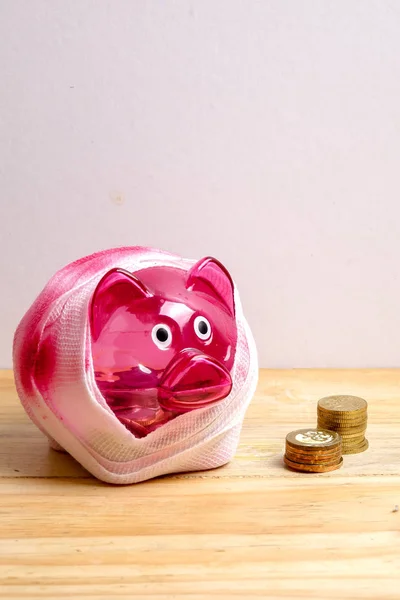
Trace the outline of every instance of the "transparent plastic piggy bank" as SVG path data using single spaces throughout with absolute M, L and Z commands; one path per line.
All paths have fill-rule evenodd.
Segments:
M 243 314 L 237 289 L 227 269 L 216 259 L 208 257 L 193 261 L 151 248 L 129 247 L 108 250 L 81 259 L 61 269 L 49 282 L 21 321 L 14 338 L 14 366 L 17 389 L 22 403 L 30 417 L 49 439 L 53 448 L 67 451 L 96 477 L 112 483 L 133 483 L 168 473 L 217 467 L 229 461 L 236 449 L 245 412 L 257 382 L 257 357 L 253 338 Z
M 231 370 L 234 362 L 237 339 L 237 329 L 234 310 L 234 288 L 230 275 L 218 261 L 212 258 L 203 258 L 188 271 L 168 266 L 153 267 L 132 273 L 120 268 L 114 268 L 103 276 L 93 295 L 90 314 L 93 362 L 97 385 L 116 416 L 135 436 L 142 437 L 180 414 L 207 406 L 228 396 L 232 388 Z

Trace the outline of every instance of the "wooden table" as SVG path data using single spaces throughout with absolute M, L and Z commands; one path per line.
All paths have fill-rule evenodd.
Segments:
M 96 481 L 68 456 L 50 451 L 44 438 L 28 420 L 18 402 L 11 372 L 2 372 L 0 382 L 0 599 L 52 598 L 129 599 L 136 597 L 155 600 L 168 599 L 234 598 L 339 599 L 367 598 L 400 600 L 400 512 L 394 509 L 400 502 L 400 370 L 262 371 L 257 393 L 248 412 L 236 458 L 230 465 L 215 471 L 168 477 L 134 486 L 114 487 Z M 286 432 L 304 426 L 315 426 L 317 398 L 334 393 L 349 393 L 364 396 L 369 402 L 368 452 L 346 457 L 341 471 L 319 475 L 296 474 L 282 467 L 282 451 Z

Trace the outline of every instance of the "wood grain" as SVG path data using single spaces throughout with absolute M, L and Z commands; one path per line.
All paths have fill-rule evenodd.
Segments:
M 69 456 L 50 451 L 41 433 L 30 423 L 17 400 L 11 371 L 0 375 L 0 599 L 63 598 L 117 599 L 138 597 L 154 600 L 216 598 L 354 599 L 361 598 L 398 600 L 400 596 L 400 512 L 393 511 L 400 502 L 400 370 L 270 371 L 261 371 L 259 387 L 247 415 L 237 456 L 231 464 L 219 470 L 168 477 L 130 487 L 113 487 L 96 481 Z M 287 431 L 316 423 L 316 401 L 322 396 L 333 393 L 350 393 L 364 396 L 369 402 L 368 453 L 346 457 L 341 471 L 318 475 L 297 474 L 283 468 L 282 451 Z

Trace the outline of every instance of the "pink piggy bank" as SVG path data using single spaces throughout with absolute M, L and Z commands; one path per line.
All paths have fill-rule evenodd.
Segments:
M 132 273 L 120 268 L 114 268 L 104 275 L 95 290 L 90 309 L 93 365 L 97 384 L 108 404 L 120 421 L 137 437 L 143 437 L 180 414 L 210 405 L 228 396 L 232 387 L 231 370 L 235 357 L 237 334 L 235 319 L 233 282 L 227 270 L 215 259 L 208 257 L 197 262 L 189 271 L 167 266 L 148 268 Z
M 156 249 L 135 246 L 109 249 L 80 259 L 67 265 L 54 274 L 23 317 L 15 333 L 13 351 L 15 382 L 20 399 L 29 417 L 45 435 L 54 449 L 66 451 L 98 479 L 115 484 L 135 483 L 166 474 L 215 468 L 227 463 L 233 456 L 238 444 L 244 416 L 257 384 L 258 367 L 255 343 L 244 315 L 237 287 L 224 266 L 213 258 L 188 259 Z

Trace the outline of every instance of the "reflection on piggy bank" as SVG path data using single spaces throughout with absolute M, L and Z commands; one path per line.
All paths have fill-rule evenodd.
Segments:
M 132 272 L 116 267 L 104 275 L 94 292 L 90 308 L 93 365 L 97 384 L 108 404 L 120 421 L 137 437 L 143 437 L 180 414 L 204 407 L 223 399 L 230 393 L 232 386 L 231 371 L 235 357 L 237 338 L 237 329 L 235 318 L 233 282 L 225 267 L 215 259 L 208 257 L 199 261 L 188 271 L 168 266 L 159 266 Z

